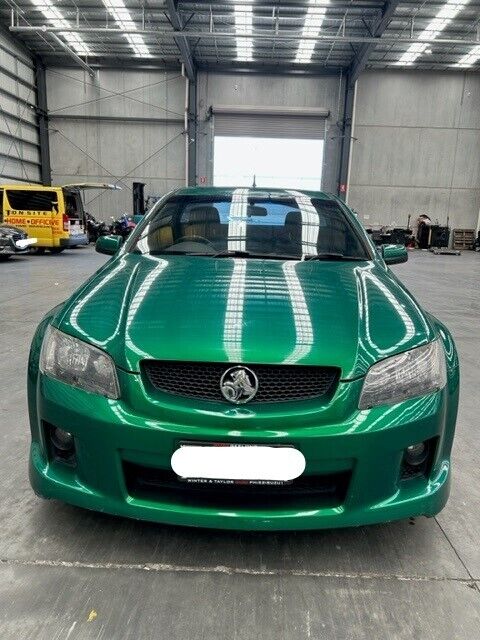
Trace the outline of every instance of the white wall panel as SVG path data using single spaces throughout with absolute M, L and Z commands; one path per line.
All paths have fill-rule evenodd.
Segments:
M 351 183 L 361 185 L 440 187 L 450 184 L 455 157 L 456 130 L 452 129 L 440 129 L 362 126 L 356 126 L 354 135 L 357 140 L 354 151 L 354 161 L 351 171 Z
M 50 120 L 50 151 L 53 182 L 58 184 L 81 181 L 120 182 L 122 192 L 93 192 L 86 196 L 87 210 L 102 219 L 132 210 L 132 181 L 146 182 L 145 194 L 161 194 L 185 184 L 185 144 L 183 119 L 185 95 L 185 79 L 177 72 L 101 69 L 94 79 L 80 69 L 55 69 L 47 69 L 47 91 Z M 142 118 L 141 123 L 131 119 Z
M 391 224 L 405 224 L 408 213 L 415 216 L 423 212 L 444 223 L 449 215 L 451 228 L 472 228 L 476 227 L 480 205 L 480 75 L 460 72 L 444 73 L 390 70 L 386 71 L 370 71 L 363 74 L 358 82 L 349 195 L 349 202 L 368 223 Z

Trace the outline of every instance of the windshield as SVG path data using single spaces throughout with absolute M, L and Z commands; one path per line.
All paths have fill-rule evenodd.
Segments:
M 162 254 L 167 253 L 217 257 L 236 255 L 248 257 L 306 259 L 321 258 L 370 260 L 370 255 L 362 238 L 339 205 L 333 200 L 312 198 L 301 194 L 286 198 L 266 197 L 253 194 L 247 189 L 237 189 L 232 195 L 212 196 L 173 196 L 162 204 L 148 219 L 148 223 L 139 230 L 129 249 L 144 254 Z

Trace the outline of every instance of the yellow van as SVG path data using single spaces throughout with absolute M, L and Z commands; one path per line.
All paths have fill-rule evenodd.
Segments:
M 35 249 L 38 253 L 42 253 L 47 249 L 52 253 L 61 253 L 64 249 L 88 244 L 88 238 L 86 230 L 86 222 L 81 193 L 82 189 L 112 189 L 119 188 L 112 185 L 93 183 L 79 183 L 60 186 L 48 186 L 19 184 L 7 185 L 0 184 L 0 212 L 3 212 L 3 222 L 19 228 L 27 233 L 31 238 L 37 238 Z

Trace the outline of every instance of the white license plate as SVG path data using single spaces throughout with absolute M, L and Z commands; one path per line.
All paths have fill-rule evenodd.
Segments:
M 302 453 L 293 447 L 287 446 L 241 445 L 233 445 L 221 443 L 209 444 L 189 444 L 183 444 L 173 454 L 171 460 L 172 469 L 180 479 L 197 482 L 205 481 L 261 483 L 281 484 L 290 482 L 301 475 L 304 471 L 306 462 Z

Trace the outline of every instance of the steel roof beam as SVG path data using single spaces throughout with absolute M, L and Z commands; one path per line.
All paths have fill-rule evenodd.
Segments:
M 69 47 L 67 43 L 62 40 L 56 33 L 50 30 L 46 29 L 42 29 L 42 31 L 46 31 L 53 38 L 57 44 L 63 48 L 68 54 L 68 55 L 76 61 L 78 65 L 82 67 L 91 77 L 95 77 L 95 71 L 74 51 Z
M 102 35 L 129 34 L 138 34 L 160 39 L 167 39 L 178 36 L 186 38 L 218 39 L 243 38 L 278 41 L 298 41 L 299 33 L 277 33 L 266 30 L 253 30 L 246 34 L 233 32 L 193 30 L 185 31 L 164 31 L 152 29 L 134 30 L 130 29 L 77 27 L 67 28 L 59 28 L 43 26 L 12 26 L 9 31 L 21 33 L 37 32 L 50 33 L 66 32 L 79 33 L 88 33 Z M 328 33 L 322 33 L 317 36 L 302 35 L 302 39 L 318 42 L 324 42 L 368 44 L 408 44 L 426 42 L 424 43 L 439 45 L 443 44 L 450 45 L 475 46 L 479 44 L 478 40 L 474 38 L 465 39 L 455 38 L 437 38 L 433 41 L 425 38 L 396 36 L 388 36 L 378 37 L 350 35 L 340 35 Z
M 381 2 L 370 0 L 357 0 L 353 3 L 345 0 L 320 0 L 315 3 L 315 7 L 324 7 L 344 10 L 358 7 L 361 9 L 377 9 L 381 8 Z M 311 8 L 311 3 L 307 0 L 275 0 L 271 1 L 265 0 L 260 0 L 257 2 L 251 3 L 254 9 L 258 7 L 278 8 L 283 9 L 287 8 L 300 9 L 304 9 Z M 198 5 L 211 6 L 213 10 L 217 7 L 232 7 L 236 4 L 238 4 L 238 0 L 204 0 L 180 0 L 179 4 L 186 7 Z
M 184 65 L 186 75 L 190 81 L 195 81 L 195 67 L 189 43 L 186 36 L 182 35 L 175 35 L 174 38 L 180 52 L 182 62 Z M 178 2 L 177 0 L 166 0 L 166 10 L 173 28 L 177 33 L 183 31 L 183 22 L 177 10 Z
M 360 49 L 351 65 L 349 72 L 349 83 L 353 85 L 367 65 L 369 57 L 377 44 L 374 40 L 374 42 L 365 43 Z M 371 35 L 378 41 L 382 36 L 391 20 L 396 9 L 400 3 L 400 0 L 387 0 L 384 5 L 382 15 L 373 27 Z

